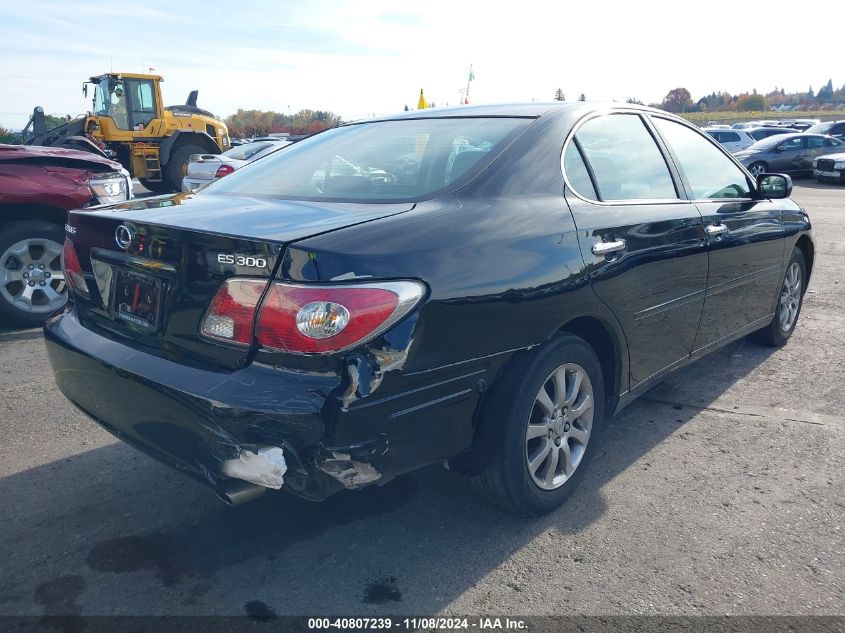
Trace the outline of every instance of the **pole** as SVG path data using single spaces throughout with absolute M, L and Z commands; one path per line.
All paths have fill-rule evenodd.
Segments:
M 470 90 L 470 84 L 472 76 L 472 64 L 470 64 L 470 66 L 469 70 L 466 90 L 465 95 L 465 102 L 468 103 L 468 97 Z

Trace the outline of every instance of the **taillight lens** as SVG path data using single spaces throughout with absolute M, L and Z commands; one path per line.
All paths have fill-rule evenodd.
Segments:
M 80 264 L 72 242 L 66 237 L 64 244 L 62 256 L 62 268 L 66 285 L 75 292 L 87 298 L 90 296 L 86 281 Z
M 215 174 L 215 178 L 221 178 L 234 172 L 236 170 L 232 166 L 223 164 L 219 167 Z
M 295 353 L 331 353 L 345 350 L 370 340 L 387 329 L 403 317 L 417 304 L 424 294 L 424 286 L 418 282 L 397 281 L 365 284 L 326 286 L 307 286 L 278 282 L 271 285 L 259 311 L 256 328 L 256 340 L 266 348 Z
M 253 333 L 253 324 L 258 303 L 268 282 L 261 280 L 229 279 L 220 289 L 215 296 L 202 322 L 201 333 L 207 337 L 231 343 L 248 346 L 252 343 Z

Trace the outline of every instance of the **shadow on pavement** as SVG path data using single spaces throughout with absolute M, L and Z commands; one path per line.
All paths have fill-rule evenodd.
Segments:
M 343 493 L 317 505 L 276 493 L 237 508 L 226 508 L 206 489 L 118 442 L 0 479 L 0 559 L 4 567 L 0 582 L 0 614 L 122 613 L 129 614 L 217 613 L 242 614 L 263 604 L 278 614 L 431 613 L 444 608 L 546 530 L 576 536 L 606 512 L 602 488 L 697 414 L 697 408 L 638 402 L 610 422 L 582 485 L 563 508 L 535 521 L 509 516 L 479 499 L 465 477 L 434 467 L 398 479 L 384 487 Z M 663 394 L 691 389 L 703 407 L 764 361 L 771 352 L 740 341 L 670 377 L 661 387 Z M 522 580 L 514 579 L 512 590 L 522 591 Z

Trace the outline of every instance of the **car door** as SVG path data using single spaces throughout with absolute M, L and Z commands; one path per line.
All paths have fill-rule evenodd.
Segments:
M 564 149 L 564 169 L 567 185 L 566 197 L 578 230 L 579 244 L 594 291 L 613 313 L 622 326 L 628 343 L 631 386 L 636 385 L 689 357 L 702 311 L 707 272 L 707 260 L 702 219 L 696 207 L 683 199 L 677 188 L 677 175 L 664 156 L 652 128 L 641 114 L 623 111 L 592 117 L 580 123 Z
M 721 138 L 719 139 L 721 143 L 728 151 L 733 152 L 743 148 L 744 144 L 739 133 L 731 131 L 720 132 L 719 134 Z
M 802 167 L 805 156 L 807 143 L 805 137 L 801 136 L 796 136 L 784 141 L 772 148 L 771 155 L 767 160 L 769 172 L 785 172 L 789 173 L 800 172 L 805 167 Z
M 784 264 L 784 232 L 781 217 L 781 201 L 762 199 L 756 194 L 756 186 L 739 166 L 717 146 L 691 126 L 652 114 L 655 127 L 670 150 L 682 177 L 683 181 L 703 219 L 709 263 L 708 281 L 701 322 L 692 352 L 701 351 L 750 328 L 761 327 L 771 318 Z

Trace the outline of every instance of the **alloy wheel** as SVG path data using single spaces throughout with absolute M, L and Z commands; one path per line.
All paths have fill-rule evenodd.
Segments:
M 758 163 L 753 165 L 752 165 L 750 169 L 750 173 L 755 177 L 761 174 L 765 173 L 766 169 L 764 165 Z
M 792 328 L 797 318 L 800 305 L 802 285 L 802 281 L 801 268 L 797 262 L 792 262 L 788 268 L 783 282 L 780 295 L 778 316 L 781 330 L 787 332 Z
M 577 364 L 567 363 L 554 370 L 543 383 L 535 399 L 528 423 L 525 438 L 525 460 L 532 481 L 543 490 L 553 490 L 562 486 L 573 474 L 581 462 L 591 435 L 593 423 L 593 389 L 587 372 Z
M 67 302 L 67 291 L 61 264 L 62 245 L 48 239 L 40 238 L 32 238 L 12 244 L 0 257 L 0 294 L 10 305 L 26 313 L 49 313 L 60 309 Z

